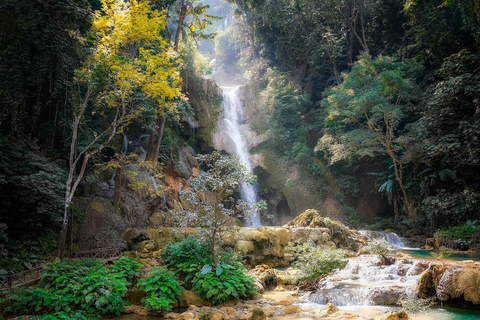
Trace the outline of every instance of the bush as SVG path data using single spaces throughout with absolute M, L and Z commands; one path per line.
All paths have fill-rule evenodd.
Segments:
M 167 270 L 164 266 L 151 271 L 146 279 L 140 279 L 138 283 L 141 290 L 146 291 L 146 297 L 142 301 L 144 305 L 147 309 L 159 312 L 169 311 L 172 309 L 172 305 L 180 299 L 181 289 L 179 282 L 175 278 L 174 272 Z
M 50 317 L 62 319 L 63 315 L 67 315 L 74 319 L 88 319 L 97 318 L 101 315 L 110 312 L 119 315 L 121 311 L 125 310 L 125 303 L 122 298 L 126 292 L 128 283 L 125 274 L 121 272 L 112 272 L 103 265 L 103 261 L 87 259 L 83 260 L 73 260 L 65 262 L 58 260 L 46 266 L 38 287 L 34 288 L 16 288 L 6 295 L 10 303 L 9 310 L 17 314 L 47 313 L 57 312 Z
M 186 283 L 188 284 L 195 274 L 200 271 L 201 267 L 206 264 L 211 262 L 209 247 L 193 235 L 175 242 L 171 242 L 161 251 L 161 256 L 168 268 L 174 271 L 176 275 Z
M 257 293 L 254 283 L 254 279 L 246 274 L 246 270 L 239 261 L 227 261 L 229 260 L 233 260 L 231 256 L 224 256 L 222 260 L 218 264 L 216 270 L 209 264 L 205 265 L 200 272 L 198 272 L 193 280 L 193 291 L 199 294 L 202 298 L 210 301 L 214 304 L 219 304 L 232 299 L 246 299 Z
M 472 221 L 468 220 L 466 223 L 453 227 L 443 231 L 439 231 L 434 234 L 434 237 L 436 241 L 436 246 L 444 246 L 460 250 L 466 250 L 479 245 L 480 243 L 480 227 L 477 220 Z
M 346 262 L 344 259 L 346 255 L 345 250 L 334 249 L 327 247 L 323 247 L 317 246 L 313 241 L 307 241 L 306 243 L 296 246 L 291 245 L 287 246 L 287 250 L 291 253 L 296 260 L 294 264 L 297 268 L 301 270 L 303 274 L 301 280 L 315 279 L 328 274 L 337 269 L 342 269 L 346 266 Z
M 111 268 L 118 273 L 123 273 L 124 276 L 128 282 L 132 282 L 135 277 L 138 277 L 140 269 L 142 265 L 138 261 L 138 259 L 134 259 L 127 256 L 124 256 L 119 259 L 114 261 L 112 266 Z

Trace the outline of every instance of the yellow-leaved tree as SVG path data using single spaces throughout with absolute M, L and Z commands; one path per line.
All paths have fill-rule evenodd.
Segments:
M 176 53 L 162 36 L 165 32 L 166 19 L 164 14 L 152 9 L 149 1 L 102 0 L 102 9 L 94 13 L 88 58 L 81 69 L 77 70 L 71 98 L 73 114 L 71 125 L 72 131 L 69 164 L 69 173 L 66 185 L 64 215 L 59 244 L 59 255 L 63 257 L 65 249 L 65 242 L 68 225 L 68 213 L 75 191 L 83 177 L 88 161 L 108 145 L 117 133 L 121 133 L 128 124 L 143 112 L 153 108 L 159 120 L 157 134 L 157 155 L 163 131 L 164 117 L 165 112 L 174 112 L 178 100 L 183 98 L 180 88 L 181 82 L 178 68 L 179 62 Z

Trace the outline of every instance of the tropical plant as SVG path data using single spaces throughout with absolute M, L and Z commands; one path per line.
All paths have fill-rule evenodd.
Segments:
M 17 314 L 25 314 L 57 312 L 59 317 L 66 315 L 70 316 L 74 319 L 88 319 L 97 318 L 108 312 L 119 315 L 125 308 L 126 303 L 122 299 L 127 289 L 126 275 L 122 272 L 112 272 L 103 265 L 103 260 L 87 260 L 56 261 L 46 266 L 38 287 L 34 288 L 16 288 L 7 294 L 6 298 L 10 303 L 8 310 Z
M 193 280 L 193 291 L 199 294 L 203 298 L 210 301 L 214 304 L 219 304 L 232 299 L 246 299 L 257 293 L 254 284 L 254 279 L 246 274 L 246 270 L 241 263 L 237 260 L 227 258 L 225 262 L 221 259 L 215 267 L 210 264 L 204 265 L 200 272 L 198 272 Z
M 166 266 L 175 273 L 178 277 L 184 281 L 185 285 L 190 286 L 192 278 L 206 263 L 211 263 L 210 248 L 197 237 L 189 236 L 189 237 L 173 242 L 169 242 L 161 252 L 161 256 L 164 261 Z
M 142 302 L 147 309 L 159 312 L 170 311 L 172 308 L 172 304 L 178 302 L 180 297 L 182 288 L 181 288 L 179 283 L 175 278 L 174 272 L 168 270 L 164 267 L 159 267 L 149 272 L 148 277 L 144 279 L 139 279 L 138 284 L 140 289 L 146 292 L 146 297 L 142 299 Z
M 111 270 L 115 271 L 117 273 L 122 273 L 125 278 L 128 282 L 132 282 L 134 278 L 138 277 L 140 269 L 143 265 L 135 258 L 131 258 L 127 256 L 122 256 L 122 257 L 114 261 L 111 267 Z
M 383 56 L 372 58 L 367 54 L 363 54 L 353 67 L 350 73 L 346 74 L 342 84 L 325 92 L 326 98 L 321 101 L 328 113 L 326 124 L 335 135 L 326 134 L 319 140 L 316 150 L 326 150 L 331 156 L 330 163 L 351 157 L 359 159 L 385 155 L 391 158 L 395 180 L 403 197 L 405 212 L 410 216 L 414 216 L 414 208 L 408 193 L 408 185 L 404 170 L 410 161 L 412 156 L 407 146 L 401 138 L 400 129 L 406 116 L 412 112 L 410 106 L 417 90 L 414 78 L 420 67 L 412 62 L 400 62 L 398 58 Z

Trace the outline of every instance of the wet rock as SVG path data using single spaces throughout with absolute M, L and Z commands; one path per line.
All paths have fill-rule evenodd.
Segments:
M 191 320 L 195 319 L 195 314 L 191 312 L 187 311 L 187 312 L 182 313 L 178 319 L 185 320 Z
M 284 299 L 285 300 L 280 300 L 275 302 L 274 304 L 277 305 L 288 306 L 292 305 L 291 301 Z
M 377 316 L 374 317 L 375 320 L 410 320 L 410 318 L 405 311 L 401 310 L 402 311 L 393 311 L 385 313 L 381 315 Z
M 344 311 L 340 309 L 333 304 L 331 303 L 327 303 L 322 309 L 312 312 L 311 315 L 316 318 L 324 318 L 328 317 L 343 319 L 345 318 L 350 319 L 362 319 L 361 317 L 354 313 Z
M 195 293 L 191 291 L 187 290 L 186 290 L 182 292 L 181 297 L 184 302 L 188 305 L 193 305 L 199 307 L 207 306 L 211 306 L 212 305 L 210 301 L 205 300 Z
M 223 307 L 220 309 L 220 313 L 221 312 L 229 316 L 230 317 L 234 317 L 237 313 L 237 312 L 234 308 L 230 307 Z
M 252 314 L 249 320 L 265 320 L 266 318 L 266 316 L 264 310 L 260 307 L 256 307 L 252 309 Z
M 405 295 L 405 288 L 398 286 L 389 286 L 387 287 L 381 287 L 377 289 L 371 293 L 370 299 L 374 305 L 387 305 L 392 306 L 397 305 L 398 301 Z
M 419 297 L 424 298 L 428 298 L 436 295 L 441 300 L 448 303 L 459 304 L 470 303 L 476 305 L 480 305 L 480 266 L 477 264 L 468 264 L 464 266 L 460 265 L 448 266 L 433 265 L 423 272 L 417 284 L 416 290 Z
M 302 310 L 299 306 L 295 305 L 288 305 L 282 308 L 282 312 L 286 315 L 291 314 L 300 313 Z

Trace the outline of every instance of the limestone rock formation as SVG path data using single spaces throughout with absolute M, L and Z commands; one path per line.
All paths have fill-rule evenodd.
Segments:
M 469 303 L 475 305 L 480 305 L 480 264 L 471 262 L 473 263 L 460 264 L 448 266 L 433 265 L 423 273 L 417 284 L 416 292 L 420 298 L 428 298 L 436 295 L 441 300 L 445 303 L 461 304 Z

